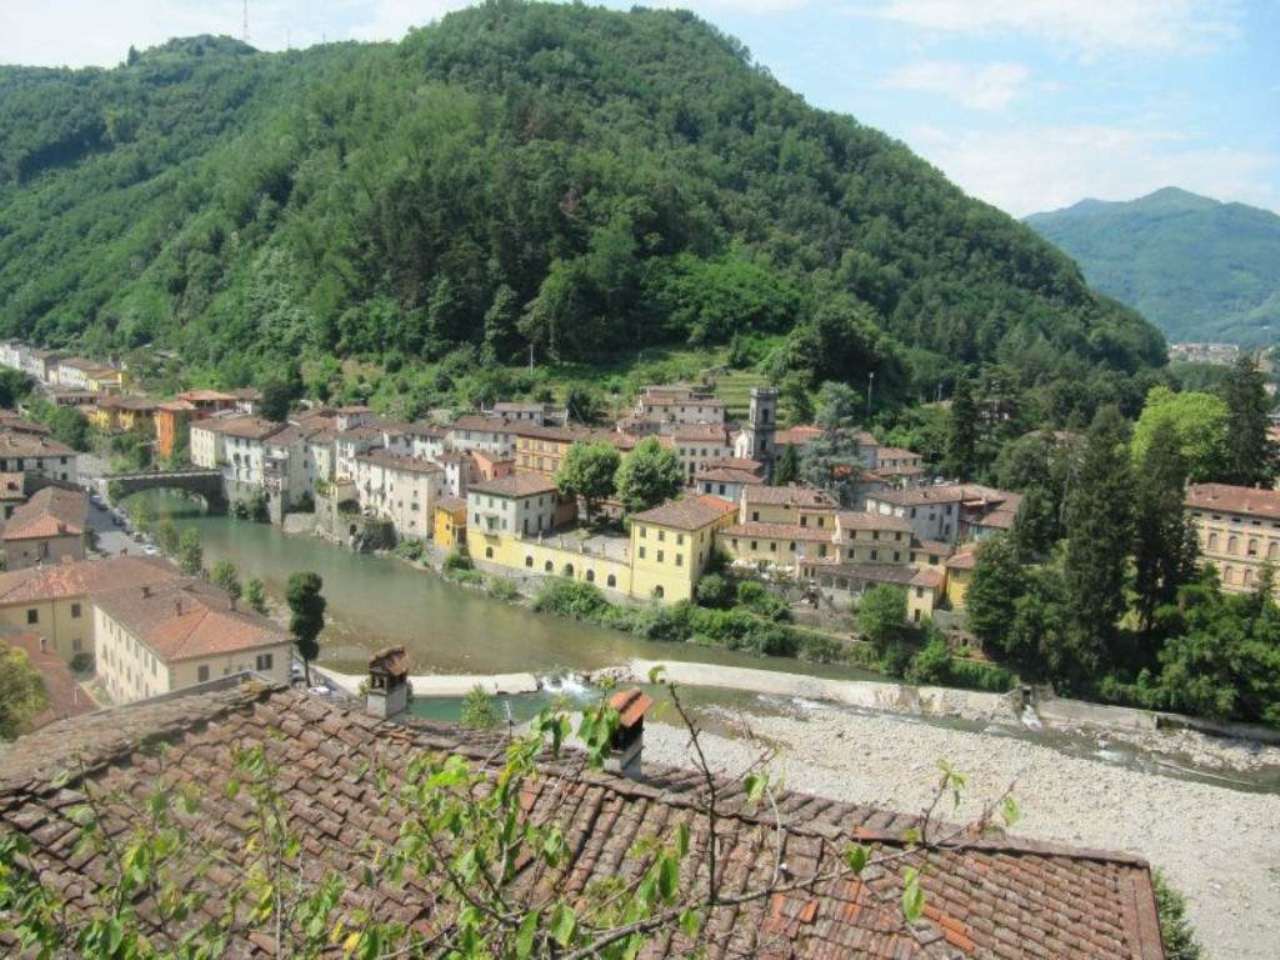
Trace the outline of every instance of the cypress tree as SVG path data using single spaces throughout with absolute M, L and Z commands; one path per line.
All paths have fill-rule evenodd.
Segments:
M 1245 486 L 1270 485 L 1276 475 L 1276 452 L 1268 437 L 1270 401 L 1265 389 L 1265 380 L 1252 355 L 1242 353 L 1222 387 L 1222 394 L 1228 408 L 1225 464 L 1221 478 L 1223 482 Z
M 1116 625 L 1126 608 L 1125 588 L 1133 525 L 1133 481 L 1128 448 L 1128 424 L 1114 404 L 1100 408 L 1090 428 L 1078 472 L 1066 499 L 1065 518 L 1067 537 L 1064 572 L 1065 598 L 1070 626 L 1068 659 L 1080 670 L 1091 671 L 1102 664 L 1107 647 L 1114 636 Z
M 944 466 L 945 473 L 962 480 L 969 479 L 974 469 L 978 435 L 978 410 L 972 394 L 972 388 L 967 378 L 962 378 L 957 382 L 950 409 Z
M 777 462 L 774 472 L 773 483 L 779 486 L 794 482 L 798 479 L 800 466 L 796 447 L 792 444 L 786 444 Z
M 1195 538 L 1188 536 L 1188 522 L 1183 508 L 1188 467 L 1178 442 L 1178 431 L 1172 422 L 1164 421 L 1156 425 L 1138 470 L 1134 485 L 1134 583 L 1141 631 L 1149 637 L 1152 632 L 1157 608 L 1174 600 L 1179 588 L 1195 576 Z

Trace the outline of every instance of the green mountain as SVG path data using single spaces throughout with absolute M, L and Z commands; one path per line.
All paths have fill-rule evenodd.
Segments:
M 385 362 L 388 369 L 443 360 L 479 368 L 535 357 L 592 362 L 654 344 L 716 345 L 742 335 L 773 350 L 771 372 L 861 384 L 876 371 L 877 400 L 929 392 L 963 364 L 1007 364 L 1028 385 L 1060 380 L 1079 390 L 1092 371 L 1130 372 L 1164 362 L 1164 340 L 1135 313 L 1090 291 L 1075 264 L 1024 226 L 962 193 L 906 147 L 848 117 L 815 110 L 777 83 L 740 44 L 688 13 L 637 9 L 625 14 L 587 7 L 494 0 L 415 31 L 399 44 L 341 44 L 267 55 L 225 38 L 191 38 L 146 51 L 111 70 L 0 69 L 0 333 L 103 352 L 154 342 L 170 346 L 193 368 L 230 382 L 302 358 L 332 355 Z
M 1032 215 L 1025 222 L 1079 262 L 1092 286 L 1137 309 L 1174 341 L 1224 341 L 1252 345 L 1273 345 L 1280 333 L 1280 215 L 1238 203 L 1223 203 L 1170 186 L 1128 203 L 1085 200 L 1063 210 Z

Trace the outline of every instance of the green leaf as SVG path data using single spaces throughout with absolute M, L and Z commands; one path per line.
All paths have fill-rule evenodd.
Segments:
M 550 926 L 550 933 L 553 939 L 562 947 L 566 947 L 572 940 L 576 926 L 576 916 L 573 910 L 565 904 L 559 904 L 553 913 Z
M 701 918 L 697 911 L 691 909 L 687 909 L 680 914 L 679 921 L 679 926 L 686 936 L 692 939 L 696 939 L 700 931 L 702 923 Z
M 1002 802 L 1002 816 L 1007 826 L 1011 827 L 1021 819 L 1021 812 L 1018 804 L 1016 800 L 1012 795 L 1007 795 Z
M 917 827 L 911 827 L 904 830 L 901 838 L 904 843 L 911 844 L 919 844 L 921 837 L 921 830 Z
M 865 868 L 869 859 L 870 853 L 867 847 L 859 844 L 855 844 L 846 849 L 845 854 L 846 863 L 853 872 L 860 875 Z
M 516 957 L 522 960 L 531 956 L 533 949 L 535 936 L 538 928 L 540 915 L 538 911 L 533 911 L 525 916 L 521 922 L 517 934 L 515 943 Z
M 678 856 L 683 859 L 688 853 L 690 842 L 690 832 L 687 822 L 682 822 L 677 826 L 676 837 L 676 851 Z
M 766 774 L 758 773 L 751 773 L 744 780 L 744 787 L 746 791 L 748 802 L 754 804 L 758 804 L 763 798 L 768 782 L 768 778 Z
M 904 885 L 902 896 L 902 913 L 908 923 L 913 923 L 919 920 L 922 915 L 925 901 L 923 892 L 919 885 L 919 878 L 918 871 L 914 868 L 906 868 L 903 875 Z
M 674 856 L 664 855 L 658 862 L 658 886 L 661 896 L 668 902 L 673 901 L 678 892 L 679 882 L 679 862 Z

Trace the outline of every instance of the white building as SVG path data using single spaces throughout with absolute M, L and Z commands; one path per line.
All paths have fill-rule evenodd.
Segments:
M 41 434 L 10 430 L 0 433 L 0 473 L 30 473 L 73 484 L 78 483 L 77 454 L 69 447 Z
M 505 419 L 478 415 L 464 415 L 450 425 L 447 435 L 448 444 L 451 449 L 465 451 L 474 449 L 508 458 L 515 455 L 517 425 Z
M 529 538 L 553 530 L 557 523 L 559 500 L 558 490 L 554 482 L 534 474 L 513 474 L 499 479 L 472 484 L 467 493 L 469 529 L 494 533 L 506 533 Z
M 380 448 L 358 455 L 355 459 L 355 481 L 358 502 L 362 510 L 391 522 L 399 538 L 426 539 L 431 535 L 433 512 L 436 503 L 447 493 L 444 469 L 437 464 L 390 452 Z

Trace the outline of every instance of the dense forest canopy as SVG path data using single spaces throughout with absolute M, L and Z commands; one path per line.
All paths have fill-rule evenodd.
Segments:
M 1240 203 L 1223 203 L 1176 188 L 1166 188 L 1127 203 L 1086 200 L 1065 209 L 1027 217 L 1027 224 L 1079 261 L 1090 284 L 1137 309 L 1175 341 L 1233 341 L 1248 346 L 1273 345 L 1280 322 L 1280 215 Z
M 1090 291 L 1074 263 L 1015 220 L 965 195 L 901 144 L 847 117 L 815 110 L 776 82 L 739 43 L 686 12 L 497 1 L 447 16 L 393 44 L 341 44 L 268 55 L 222 37 L 175 40 L 108 70 L 0 69 L 0 333 L 103 353 L 156 343 L 176 349 L 191 367 L 243 377 L 246 368 L 323 355 L 432 362 L 470 343 L 479 359 L 499 365 L 529 357 L 588 361 L 646 344 L 722 345 L 737 333 L 773 338 L 775 371 L 860 383 L 874 370 L 878 390 L 929 396 L 965 366 L 1005 365 L 1027 387 L 1123 376 L 1164 364 L 1164 340 L 1137 313 Z

